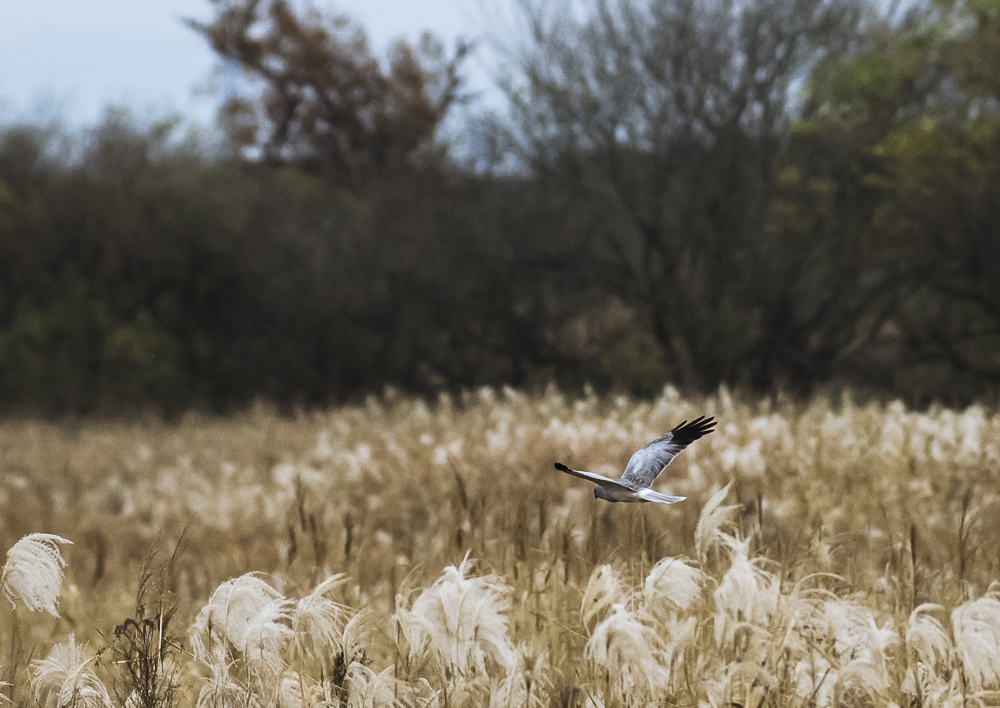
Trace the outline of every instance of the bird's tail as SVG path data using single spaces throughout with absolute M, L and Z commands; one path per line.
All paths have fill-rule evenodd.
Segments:
M 650 502 L 654 502 L 666 504 L 673 504 L 685 500 L 687 497 L 677 496 L 673 496 L 660 493 L 648 488 L 645 488 L 638 490 L 637 495 L 644 500 Z

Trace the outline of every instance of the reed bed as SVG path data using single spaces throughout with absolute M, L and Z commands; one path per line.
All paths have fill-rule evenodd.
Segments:
M 848 398 L 798 403 L 736 400 L 725 391 L 694 401 L 669 388 L 654 401 L 488 389 L 430 401 L 387 393 L 356 406 L 286 417 L 262 407 L 225 420 L 192 416 L 179 422 L 0 423 L 0 550 L 8 549 L 0 619 L 0 701 L 17 706 L 217 707 L 314 706 L 974 706 L 1000 703 L 1000 414 L 982 407 L 912 411 L 898 403 L 857 405 Z M 678 505 L 612 505 L 593 498 L 591 486 L 552 469 L 555 460 L 616 477 L 633 451 L 678 423 L 702 414 L 718 417 L 718 431 L 693 444 L 664 472 L 656 487 L 689 498 Z

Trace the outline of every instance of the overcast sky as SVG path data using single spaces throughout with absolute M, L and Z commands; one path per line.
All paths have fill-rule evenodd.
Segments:
M 0 118 L 58 113 L 74 124 L 93 123 L 109 103 L 162 115 L 175 110 L 199 122 L 210 123 L 217 100 L 209 91 L 215 59 L 202 38 L 182 24 L 181 17 L 209 18 L 211 13 L 208 0 L 0 0 Z M 456 37 L 473 38 L 483 33 L 482 0 L 317 0 L 316 5 L 350 15 L 364 26 L 380 56 L 391 40 L 400 37 L 414 39 L 428 28 L 452 46 Z M 474 62 L 467 69 L 474 83 L 487 83 L 485 70 Z

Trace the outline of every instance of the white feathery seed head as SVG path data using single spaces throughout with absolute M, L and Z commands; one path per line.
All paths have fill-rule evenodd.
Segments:
M 280 593 L 253 572 L 221 583 L 213 593 L 207 604 L 201 609 L 190 629 L 189 633 L 195 657 L 205 663 L 211 663 L 217 641 L 226 641 L 233 648 L 243 651 L 247 643 L 247 633 L 256 617 L 273 601 L 283 599 Z
M 773 586 L 774 576 L 761 568 L 749 557 L 750 539 L 742 541 L 729 536 L 722 536 L 723 543 L 730 552 L 730 566 L 714 593 L 717 606 L 722 610 L 734 613 L 740 612 L 746 618 L 763 616 L 774 611 L 778 594 Z
M 829 638 L 833 639 L 833 650 L 837 657 L 844 662 L 839 672 L 835 696 L 837 705 L 871 701 L 881 704 L 889 687 L 889 650 L 901 641 L 890 617 L 880 628 L 871 609 L 850 600 L 832 600 L 825 603 L 824 609 L 828 624 Z
M 514 667 L 515 653 L 509 634 L 507 615 L 511 607 L 510 588 L 493 576 L 473 578 L 465 577 L 472 563 L 468 555 L 459 567 L 449 566 L 438 580 L 418 596 L 409 612 L 401 615 L 409 626 L 411 650 L 416 656 L 428 652 L 435 658 L 443 672 L 452 676 L 472 676 L 483 677 L 487 675 L 487 661 L 493 661 L 508 672 Z
M 268 602 L 261 609 L 246 625 L 242 646 L 237 647 L 242 651 L 248 667 L 255 675 L 269 685 L 278 677 L 284 667 L 284 651 L 293 633 L 290 626 L 292 601 L 279 597 Z
M 346 700 L 341 702 L 351 708 L 363 708 L 366 704 L 366 697 L 377 675 L 374 671 L 362 663 L 355 661 L 348 665 L 343 684 Z
M 348 659 L 359 657 L 371 643 L 373 639 L 379 632 L 379 617 L 375 610 L 369 607 L 356 612 L 350 619 L 344 627 L 340 642 L 340 648 Z
M 491 691 L 489 708 L 506 708 L 510 706 L 529 708 L 542 708 L 549 705 L 551 686 L 549 671 L 548 653 L 539 644 L 530 647 L 522 645 L 517 648 L 516 668 Z
M 310 677 L 293 671 L 286 671 L 281 674 L 276 697 L 276 705 L 282 708 L 303 708 L 316 705 L 322 698 L 322 691 L 315 681 Z
M 763 704 L 766 696 L 778 681 L 766 669 L 756 662 L 740 661 L 727 666 L 722 705 L 729 706 L 759 706 Z
M 361 662 L 355 661 L 348 666 L 344 682 L 344 691 L 346 695 L 337 698 L 331 705 L 345 705 L 349 708 L 401 708 L 417 704 L 411 701 L 414 692 L 413 687 L 395 679 L 393 675 L 394 668 L 391 666 L 377 673 Z
M 912 699 L 910 704 L 946 708 L 963 708 L 966 702 L 963 698 L 957 672 L 952 685 L 925 664 L 918 661 L 916 666 L 907 669 L 900 687 L 901 692 Z M 978 701 L 974 702 L 970 701 L 971 705 L 981 705 Z
M 346 578 L 343 574 L 336 574 L 323 581 L 308 595 L 298 601 L 292 614 L 291 626 L 293 631 L 292 648 L 295 655 L 301 657 L 309 657 L 320 660 L 341 650 L 344 627 L 350 616 L 350 608 L 330 600 L 326 595 L 344 583 Z
M 592 623 L 607 610 L 617 603 L 625 603 L 628 598 L 628 593 L 618 573 L 609 565 L 603 565 L 595 568 L 590 577 L 586 586 L 581 604 L 581 619 L 584 626 L 589 632 Z
M 768 618 L 777 612 L 780 595 L 780 582 L 778 578 L 758 567 L 749 557 L 749 541 L 740 541 L 724 534 L 721 539 L 730 552 L 731 564 L 714 593 L 717 610 L 715 625 L 716 644 L 720 647 L 732 645 L 737 627 L 746 622 L 767 626 Z
M 599 622 L 584 649 L 584 657 L 597 671 L 598 675 L 606 675 L 614 686 L 616 694 L 632 696 L 641 704 L 642 698 L 661 695 L 669 685 L 670 673 L 659 661 L 663 654 L 663 642 L 653 628 L 646 624 L 622 605 L 616 603 L 606 618 Z
M 43 610 L 58 618 L 57 604 L 66 563 L 59 551 L 59 544 L 71 544 L 72 542 L 57 535 L 40 533 L 33 533 L 22 538 L 8 550 L 2 577 L 3 591 L 14 607 L 19 598 L 30 611 Z
M 667 557 L 657 562 L 651 570 L 645 581 L 643 594 L 646 607 L 656 616 L 662 617 L 687 611 L 701 596 L 706 576 L 699 568 L 693 566 L 684 559 Z
M 710 549 L 719 544 L 725 534 L 721 529 L 726 525 L 731 524 L 738 506 L 734 505 L 724 506 L 722 503 L 732 487 L 732 481 L 723 488 L 714 494 L 702 509 L 695 531 L 695 542 L 697 558 L 704 564 Z
M 47 708 L 61 708 L 66 705 L 76 708 L 112 708 L 112 702 L 107 689 L 91 668 L 91 660 L 75 642 L 75 636 L 71 634 L 66 641 L 54 645 L 45 659 L 33 661 L 30 668 L 30 682 L 38 705 Z
M 837 682 L 838 674 L 829 661 L 817 652 L 811 652 L 808 657 L 800 660 L 795 665 L 793 676 L 795 696 L 803 702 L 799 705 L 814 705 L 818 707 L 827 708 L 833 705 L 834 686 Z
M 952 612 L 952 625 L 956 650 L 972 690 L 977 691 L 988 687 L 993 688 L 1000 686 L 1000 602 L 994 597 L 989 595 L 961 605 Z
M 950 637 L 939 620 L 929 613 L 933 611 L 944 611 L 942 606 L 930 603 L 924 603 L 914 609 L 908 620 L 905 636 L 906 645 L 914 651 L 919 662 L 931 670 L 936 672 L 938 668 L 947 665 L 952 647 Z
M 850 661 L 838 672 L 834 686 L 833 706 L 887 705 L 887 694 L 890 684 L 887 672 L 869 661 L 857 659 Z
M 658 627 L 658 635 L 667 638 L 666 646 L 664 651 L 665 663 L 670 666 L 678 666 L 680 662 L 684 660 L 686 650 L 695 646 L 698 637 L 699 617 L 692 615 L 683 619 L 671 618 Z
M 781 596 L 779 607 L 782 617 L 781 622 L 787 627 L 780 646 L 792 653 L 793 657 L 798 658 L 808 656 L 813 653 L 816 641 L 823 641 L 828 635 L 828 626 L 825 614 L 825 605 L 827 601 L 838 599 L 834 594 L 822 589 L 805 588 L 804 584 L 818 576 L 810 575 L 798 581 L 789 594 Z
M 212 672 L 210 678 L 201 689 L 195 708 L 259 708 L 260 704 L 255 694 L 231 678 L 227 667 L 224 663 L 211 665 Z

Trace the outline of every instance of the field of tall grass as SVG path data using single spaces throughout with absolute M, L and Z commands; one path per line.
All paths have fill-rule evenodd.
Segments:
M 820 399 L 804 404 L 735 400 L 726 393 L 691 401 L 669 388 L 655 401 L 487 390 L 427 401 L 387 394 L 360 405 L 290 417 L 262 409 L 225 419 L 191 417 L 175 423 L 0 423 L 0 551 L 8 549 L 0 617 L 0 702 L 20 706 L 216 707 L 383 706 L 971 706 L 1000 704 L 1000 413 L 986 409 L 910 411 L 900 404 L 866 405 Z M 553 470 L 555 460 L 617 478 L 631 452 L 681 422 L 703 414 L 718 417 L 718 431 L 692 444 L 664 473 L 654 488 L 689 497 L 673 506 L 611 504 L 594 499 L 591 485 Z

